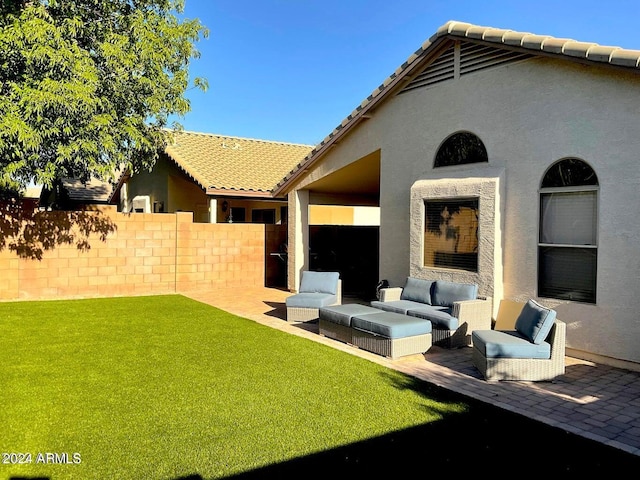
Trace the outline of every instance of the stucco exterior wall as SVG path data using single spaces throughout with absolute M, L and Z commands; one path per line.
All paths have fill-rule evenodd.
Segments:
M 501 256 L 503 298 L 520 300 L 533 298 L 557 310 L 559 318 L 567 323 L 567 345 L 570 351 L 585 358 L 592 356 L 608 362 L 640 362 L 640 324 L 636 312 L 640 310 L 640 219 L 634 206 L 640 204 L 640 77 L 625 71 L 540 57 L 522 62 L 486 70 L 389 98 L 332 149 L 308 178 L 321 174 L 379 149 L 381 153 L 380 194 L 380 276 L 399 286 L 417 267 L 411 257 L 411 185 L 420 180 L 437 179 L 492 178 L 498 170 L 501 177 L 498 226 L 501 231 L 497 241 Z M 588 163 L 599 177 L 597 303 L 593 305 L 537 297 L 537 263 L 540 183 L 546 170 L 555 162 L 568 157 L 577 157 Z M 440 145 L 449 135 L 462 130 L 471 131 L 482 140 L 488 152 L 489 163 L 433 168 L 433 160 Z
M 168 199 L 169 193 L 168 188 L 169 188 L 167 179 L 169 174 L 169 166 L 164 156 L 160 156 L 154 167 L 153 172 L 141 172 L 131 177 L 127 182 L 127 186 L 126 190 L 127 200 L 130 203 L 133 198 L 140 195 L 146 195 L 150 196 L 151 208 L 153 208 L 153 201 L 159 201 L 164 202 L 165 211 L 170 212 Z
M 161 200 L 165 202 L 165 212 L 173 213 L 183 211 L 194 212 L 194 222 L 209 222 L 209 201 L 207 196 L 203 190 L 196 184 L 186 178 L 183 173 L 179 172 L 174 168 L 172 172 L 164 178 L 167 183 L 167 195 Z M 161 181 L 162 176 L 157 176 L 154 181 Z
M 187 211 L 194 212 L 194 222 L 207 222 L 209 205 L 207 196 L 204 191 L 171 162 L 167 160 L 166 156 L 161 155 L 151 172 L 141 172 L 130 177 L 126 183 L 126 193 L 129 203 L 135 196 L 148 194 L 153 212 L 154 202 L 162 202 L 163 213 L 173 213 L 181 211 Z

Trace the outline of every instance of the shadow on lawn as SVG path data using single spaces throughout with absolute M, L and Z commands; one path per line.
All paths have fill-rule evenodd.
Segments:
M 518 472 L 543 471 L 545 477 L 586 475 L 591 478 L 599 474 L 609 475 L 614 471 L 640 468 L 640 457 L 504 410 L 414 379 L 403 381 L 389 377 L 398 389 L 414 389 L 428 398 L 444 402 L 462 402 L 468 405 L 467 412 L 460 414 L 449 414 L 440 420 L 378 437 L 227 477 L 238 480 L 272 478 L 280 479 L 314 477 L 392 478 L 413 475 L 418 471 L 424 474 L 475 475 L 484 472 L 498 478 L 513 477 Z M 199 474 L 173 480 L 205 480 Z
M 51 478 L 49 477 L 39 477 L 41 476 L 33 477 L 13 476 L 8 478 L 10 479 L 8 480 L 51 480 Z

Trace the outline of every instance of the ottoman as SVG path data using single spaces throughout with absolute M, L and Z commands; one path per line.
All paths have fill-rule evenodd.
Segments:
M 430 321 L 393 312 L 380 311 L 380 313 L 369 313 L 362 315 L 354 315 L 351 320 L 352 336 L 352 344 L 363 349 L 387 357 L 393 358 L 427 352 L 432 345 L 432 325 Z
M 358 304 L 343 304 L 333 306 L 321 307 L 319 310 L 319 334 L 345 343 L 352 343 L 352 336 L 351 321 L 354 315 L 359 315 L 376 314 L 381 312 L 380 310 L 366 305 Z

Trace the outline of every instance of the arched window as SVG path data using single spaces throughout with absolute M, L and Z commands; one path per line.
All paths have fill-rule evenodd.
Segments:
M 589 303 L 596 303 L 597 257 L 597 224 L 598 182 L 596 173 L 586 162 L 575 158 L 559 160 L 549 168 L 542 179 L 540 191 L 540 206 L 538 264 L 538 296 Z
M 486 149 L 482 141 L 475 134 L 468 132 L 457 132 L 447 138 L 440 147 L 436 155 L 434 163 L 434 168 L 448 166 L 475 163 L 488 162 L 488 158 Z

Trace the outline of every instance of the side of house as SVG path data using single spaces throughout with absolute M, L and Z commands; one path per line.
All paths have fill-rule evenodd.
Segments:
M 497 299 L 535 299 L 556 309 L 560 318 L 567 323 L 567 346 L 572 355 L 614 364 L 640 364 L 640 329 L 635 316 L 640 307 L 638 296 L 640 221 L 631 206 L 640 202 L 638 165 L 640 148 L 640 52 L 450 22 L 439 31 L 313 151 L 305 165 L 287 175 L 275 190 L 289 194 L 289 287 L 295 289 L 300 273 L 310 262 L 307 251 L 308 206 L 324 202 L 332 179 L 374 157 L 379 163 L 379 277 L 401 286 L 408 275 L 478 282 L 481 293 Z M 355 198 L 344 198 L 356 205 L 372 194 Z

